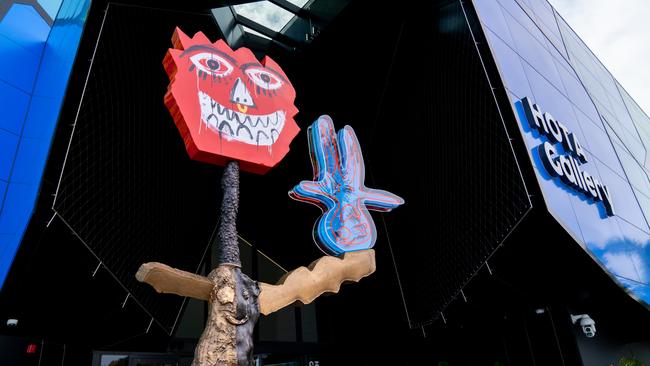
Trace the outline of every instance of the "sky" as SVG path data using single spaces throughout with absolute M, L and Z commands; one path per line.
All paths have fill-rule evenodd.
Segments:
M 619 82 L 643 109 L 650 116 L 650 0 L 550 0 L 549 1 Z

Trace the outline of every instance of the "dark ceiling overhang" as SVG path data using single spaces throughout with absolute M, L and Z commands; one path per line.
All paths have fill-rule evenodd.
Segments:
M 348 4 L 349 0 L 266 0 L 253 2 L 239 1 L 234 1 L 222 3 L 217 7 L 211 9 L 212 14 L 224 38 L 231 48 L 247 47 L 259 54 L 266 53 L 270 48 L 274 47 L 287 52 L 297 52 L 310 44 L 320 33 Z

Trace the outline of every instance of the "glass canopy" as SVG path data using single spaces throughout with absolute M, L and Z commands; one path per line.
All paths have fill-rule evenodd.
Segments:
M 280 32 L 289 22 L 295 15 L 291 12 L 269 1 L 260 1 L 256 2 L 243 4 L 232 6 L 237 15 L 245 17 L 275 32 Z
M 348 4 L 350 0 L 269 0 L 248 2 L 244 1 L 235 1 L 236 5 L 226 6 L 212 9 L 213 15 L 222 32 L 223 37 L 232 48 L 237 48 L 243 46 L 250 48 L 257 52 L 267 52 L 269 47 L 278 46 L 284 50 L 295 51 L 310 43 L 329 22 Z M 253 37 L 244 37 L 249 34 Z

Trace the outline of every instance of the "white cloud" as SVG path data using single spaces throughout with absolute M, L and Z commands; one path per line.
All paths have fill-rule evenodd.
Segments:
M 253 21 L 258 23 L 274 31 L 279 31 L 293 18 L 294 14 L 268 1 L 257 1 L 259 2 L 246 3 L 234 6 L 234 8 L 237 13 L 246 17 Z
M 603 258 L 605 262 L 604 265 L 613 273 L 619 276 L 645 283 L 647 283 L 646 272 L 642 257 L 638 253 L 632 252 L 625 252 L 613 253 L 609 252 L 604 254 Z
M 650 35 L 650 2 L 646 0 L 550 0 L 550 2 L 619 82 L 643 109 L 646 113 L 650 115 Z

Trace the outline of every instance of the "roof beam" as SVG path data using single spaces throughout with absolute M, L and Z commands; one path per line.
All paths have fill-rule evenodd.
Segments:
M 238 23 L 254 30 L 272 39 L 289 46 L 293 49 L 301 44 L 293 39 L 279 32 L 276 32 L 258 23 L 253 21 L 246 17 L 236 13 L 235 14 Z
M 298 6 L 286 0 L 266 0 L 304 19 L 313 20 L 317 22 L 326 23 L 327 21 L 306 9 Z

